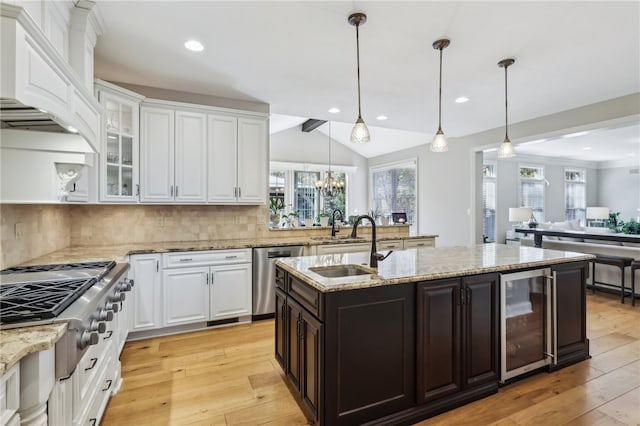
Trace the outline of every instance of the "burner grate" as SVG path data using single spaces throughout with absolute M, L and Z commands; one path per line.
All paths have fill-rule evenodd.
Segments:
M 20 266 L 9 268 L 0 271 L 0 275 L 5 275 L 19 273 L 38 272 L 61 271 L 79 269 L 96 269 L 105 268 L 105 273 L 116 265 L 116 261 L 96 261 L 94 262 L 84 262 L 61 264 L 40 265 Z
M 94 277 L 87 279 L 68 279 L 34 283 L 3 284 L 0 288 L 0 324 L 55 318 L 98 280 Z

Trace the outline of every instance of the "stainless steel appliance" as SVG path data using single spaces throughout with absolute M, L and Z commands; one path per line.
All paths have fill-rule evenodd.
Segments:
M 106 333 L 106 322 L 112 321 L 125 297 L 125 292 L 130 291 L 133 283 L 125 278 L 125 273 L 129 268 L 129 264 L 110 261 L 32 266 L 10 268 L 0 271 L 0 329 L 6 329 L 64 322 L 68 323 L 67 331 L 56 344 L 56 379 L 67 378 L 72 374 L 78 362 L 89 346 L 97 344 L 101 333 Z
M 552 276 L 550 267 L 534 270 L 501 275 L 501 382 L 545 366 L 556 363 L 557 345 L 556 331 L 557 327 L 556 309 L 555 272 Z
M 275 262 L 278 258 L 303 256 L 303 246 L 284 246 L 282 247 L 266 247 L 253 249 L 253 301 L 252 316 L 253 320 L 273 317 L 275 312 Z

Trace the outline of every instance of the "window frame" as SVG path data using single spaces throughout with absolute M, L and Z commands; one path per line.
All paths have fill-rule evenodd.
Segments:
M 483 236 L 486 235 L 489 241 L 496 241 L 497 229 L 497 216 L 498 194 L 498 161 L 488 160 L 483 162 L 482 183 L 482 200 L 483 204 L 482 207 L 483 221 L 482 230 Z M 493 235 L 485 234 L 485 223 L 486 213 L 484 192 L 485 192 L 485 182 L 492 182 L 495 187 L 495 192 L 494 199 L 495 205 L 493 211 Z M 485 176 L 484 171 L 485 166 L 492 166 L 494 171 L 493 176 Z
M 411 232 L 416 233 L 419 228 L 419 212 L 418 208 L 419 204 L 419 188 L 418 183 L 419 173 L 418 160 L 416 156 L 408 159 L 398 161 L 379 164 L 369 167 L 368 180 L 369 193 L 368 202 L 369 206 L 374 206 L 373 205 L 374 195 L 374 189 L 373 185 L 374 181 L 373 177 L 374 173 L 387 171 L 387 170 L 403 168 L 409 168 L 413 167 L 415 169 L 414 178 L 414 202 L 415 206 L 414 223 L 411 223 Z
M 545 177 L 546 173 L 545 166 L 540 164 L 523 163 L 519 163 L 517 172 L 518 180 L 517 194 L 518 200 L 518 207 L 531 207 L 533 211 L 533 215 L 538 223 L 544 222 L 546 209 L 546 183 L 547 181 Z M 542 192 L 542 205 L 541 212 L 531 206 L 525 206 L 523 198 L 522 183 L 525 182 L 536 182 L 541 184 Z M 535 169 L 540 170 L 541 174 L 541 177 L 531 178 L 523 177 L 520 170 L 524 168 Z M 539 215 L 535 215 L 538 211 Z
M 582 217 L 580 218 L 580 222 L 583 226 L 586 225 L 586 211 L 587 183 L 587 175 L 586 168 L 572 167 L 565 167 L 563 173 L 564 173 L 563 177 L 564 185 L 563 189 L 564 193 L 564 214 L 565 220 L 569 220 L 567 217 L 567 213 L 568 209 L 567 204 L 567 184 L 579 184 L 583 185 L 584 191 L 584 206 L 580 208 L 574 208 L 573 210 L 582 210 Z M 576 172 L 581 173 L 582 177 L 582 181 L 567 180 L 567 172 Z

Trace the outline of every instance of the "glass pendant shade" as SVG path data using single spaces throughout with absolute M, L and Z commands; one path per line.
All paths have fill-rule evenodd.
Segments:
M 361 117 L 358 117 L 354 126 L 352 130 L 350 138 L 351 142 L 358 143 L 366 143 L 370 141 L 370 133 L 364 121 Z
M 448 151 L 448 143 L 446 138 L 444 134 L 441 129 L 439 129 L 433 139 L 431 143 L 430 151 L 435 152 L 444 152 Z
M 513 145 L 509 139 L 508 138 L 503 141 L 499 147 L 498 152 L 497 154 L 498 158 L 509 158 L 517 156 L 514 148 Z

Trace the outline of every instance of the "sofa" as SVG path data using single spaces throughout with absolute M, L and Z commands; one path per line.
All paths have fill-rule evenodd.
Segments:
M 587 238 L 569 237 L 555 237 L 543 236 L 542 247 L 548 249 L 586 253 L 628 257 L 640 261 L 640 243 L 632 243 L 597 240 L 591 240 Z M 538 229 L 544 229 L 560 231 L 580 231 L 588 233 L 612 233 L 608 228 L 588 228 L 580 227 L 577 221 L 542 223 L 538 225 Z M 601 282 L 612 283 L 619 285 L 621 281 L 620 276 L 620 269 L 614 266 L 598 264 L 596 268 L 596 281 Z M 625 268 L 625 288 L 631 289 L 631 277 L 630 268 Z M 521 238 L 521 246 L 534 246 L 533 236 Z M 636 275 L 636 297 L 640 297 L 640 273 Z M 588 284 L 592 283 L 592 276 L 588 277 Z M 591 267 L 588 274 L 591 275 Z

